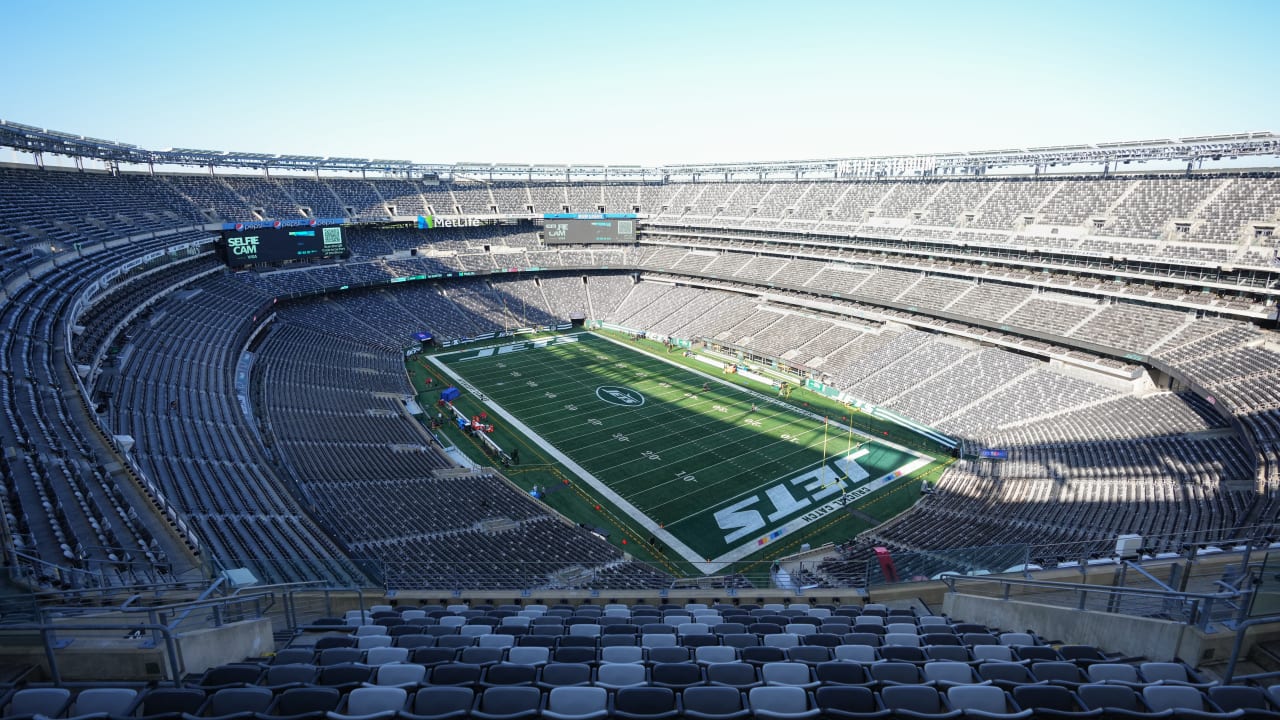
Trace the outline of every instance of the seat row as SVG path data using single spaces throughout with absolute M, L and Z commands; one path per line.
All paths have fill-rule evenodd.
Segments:
M 742 605 L 696 603 L 652 605 L 641 604 L 631 605 L 613 603 L 600 606 L 590 605 L 563 605 L 549 606 L 541 604 L 492 606 L 449 605 L 444 608 L 382 605 L 374 605 L 365 610 L 352 610 L 345 613 L 344 619 L 360 625 L 378 617 L 442 617 L 455 615 L 465 617 L 491 616 L 500 618 L 509 616 L 610 617 L 674 616 L 739 615 L 758 617 L 774 614 L 790 617 L 844 617 L 917 618 L 917 613 L 913 609 L 889 608 L 882 604 L 868 604 L 864 606 L 798 603 L 740 604 Z M 928 616 L 945 622 L 940 616 Z
M 669 647 L 673 646 L 694 648 L 711 646 L 752 647 L 840 646 L 844 644 L 864 644 L 871 647 L 911 647 L 950 646 L 971 648 L 981 646 L 1044 647 L 1033 634 L 1008 632 L 1002 637 L 986 633 L 930 633 L 926 634 L 853 632 L 834 632 L 842 628 L 813 628 L 814 632 L 794 633 L 753 631 L 781 629 L 750 626 L 740 633 L 708 633 L 680 634 L 665 632 L 645 632 L 633 625 L 614 625 L 602 634 L 596 625 L 574 625 L 578 632 L 568 632 L 558 626 L 539 626 L 535 628 L 491 628 L 485 625 L 463 625 L 458 629 L 432 625 L 423 628 L 390 634 L 332 635 L 315 639 L 314 643 L 294 642 L 290 647 L 311 647 L 318 651 L 339 647 L 351 647 L 366 650 L 377 647 L 501 647 L 524 646 L 557 647 L 607 647 L 618 646 Z M 1014 642 L 1013 634 L 1022 642 Z
M 419 646 L 378 647 L 370 648 L 340 647 L 317 650 L 306 647 L 283 648 L 264 665 L 307 664 L 326 666 L 348 663 L 358 663 L 374 666 L 397 662 L 410 662 L 427 665 L 458 661 L 470 664 L 485 665 L 502 662 L 515 664 L 540 665 L 550 662 L 569 662 L 590 664 L 695 662 L 703 665 L 739 661 L 757 664 L 787 660 L 812 664 L 832 660 L 869 664 L 890 661 L 920 664 L 935 661 L 949 661 L 973 664 L 985 662 L 1063 662 L 1081 668 L 1104 663 L 1108 658 L 1093 656 L 1076 660 L 1049 646 L 1014 646 L 982 645 L 971 647 L 947 645 L 921 647 L 893 646 L 876 647 L 860 644 L 828 646 L 817 644 L 782 647 L 755 645 L 660 646 L 614 645 L 600 647 L 568 645 L 469 645 L 458 647 L 448 644 L 425 643 Z M 1188 675 L 1193 672 L 1182 663 L 1168 663 Z M 435 640 L 415 636 L 412 640 Z
M 1095 663 L 1084 669 L 1067 661 L 1024 663 L 992 661 L 977 663 L 937 660 L 920 663 L 883 661 L 866 664 L 834 660 L 824 655 L 806 660 L 793 658 L 764 661 L 742 661 L 730 655 L 722 659 L 709 659 L 696 662 L 610 662 L 596 665 L 586 662 L 545 662 L 534 663 L 445 661 L 436 663 L 396 662 L 374 665 L 353 662 L 330 665 L 296 663 L 261 666 L 251 663 L 231 664 L 210 669 L 195 684 L 208 691 L 250 685 L 279 689 L 300 685 L 351 687 L 367 684 L 385 686 L 458 685 L 472 687 L 519 685 L 550 687 L 587 684 L 611 688 L 646 685 L 680 688 L 706 684 L 734 686 L 744 690 L 759 685 L 790 685 L 811 689 L 825 685 L 857 685 L 875 687 L 898 685 L 936 685 L 990 684 L 1008 688 L 1045 683 L 1071 688 L 1097 683 L 1118 684 L 1139 688 L 1154 685 L 1175 685 L 1206 689 L 1216 684 L 1200 677 L 1182 663 L 1151 662 L 1134 665 L 1119 663 Z
M 1157 685 L 1136 690 L 1122 685 L 1087 684 L 1074 691 L 1056 686 L 1021 686 L 1009 691 L 989 685 L 955 686 L 943 690 L 927 686 L 889 686 L 876 691 L 856 686 L 819 687 L 812 692 L 800 687 L 758 686 L 745 691 L 725 686 L 698 686 L 678 690 L 662 687 L 557 687 L 545 691 L 537 687 L 505 686 L 475 690 L 465 687 L 425 687 L 413 691 L 397 687 L 360 687 L 345 693 L 329 687 L 293 687 L 278 693 L 259 687 L 229 688 L 210 693 L 194 688 L 157 687 L 141 692 L 131 688 L 90 688 L 73 697 L 65 688 L 31 688 L 11 693 L 4 701 L 4 718 L 36 718 L 190 720 L 196 718 L 322 720 L 462 720 L 531 720 L 542 716 L 551 720 L 667 720 L 681 716 L 701 720 L 807 720 L 821 716 L 835 718 L 904 718 L 943 720 L 954 718 L 1129 718 L 1280 718 L 1280 691 L 1246 686 L 1218 686 L 1204 692 L 1192 687 Z
M 1088 664 L 1108 660 L 1099 653 L 1078 653 L 1070 646 L 1001 646 L 997 644 L 975 644 L 969 647 L 959 643 L 908 646 L 899 643 L 883 646 L 870 642 L 847 642 L 850 638 L 811 635 L 805 643 L 763 643 L 754 635 L 728 635 L 722 642 L 701 644 L 672 642 L 672 635 L 658 635 L 638 645 L 635 638 L 612 634 L 608 639 L 627 642 L 581 642 L 581 638 L 549 638 L 538 635 L 516 638 L 506 635 L 482 635 L 478 638 L 453 635 L 439 639 L 426 635 L 407 635 L 391 643 L 345 646 L 301 646 L 284 648 L 273 657 L 273 662 L 313 662 L 317 665 L 333 665 L 339 662 L 365 662 L 370 665 L 382 665 L 384 657 L 394 662 L 412 656 L 458 659 L 465 653 L 498 657 L 505 651 L 512 657 L 573 657 L 590 662 L 631 662 L 633 656 L 670 662 L 728 656 L 769 657 L 789 653 L 811 657 L 824 653 L 837 659 L 864 662 L 883 660 L 904 660 L 914 662 L 937 660 L 983 661 L 988 660 L 1016 661 L 1067 660 Z
M 1053 648 L 1038 646 L 1021 648 L 1000 646 L 929 646 L 925 647 L 849 645 L 834 646 L 806 645 L 787 647 L 760 646 L 648 647 L 632 645 L 547 647 L 528 645 L 501 647 L 440 645 L 419 647 L 353 648 L 334 648 L 313 652 L 305 648 L 291 648 L 281 651 L 274 663 L 301 663 L 325 666 L 346 663 L 361 663 L 375 666 L 392 662 L 412 662 L 429 665 L 457 661 L 479 664 L 510 662 L 518 664 L 543 664 L 547 662 L 577 662 L 595 664 L 643 662 L 647 663 L 695 661 L 702 664 L 740 660 L 757 664 L 786 660 L 812 663 L 837 660 L 867 664 L 885 661 L 918 663 L 940 660 L 974 663 L 990 661 L 1016 662 L 1057 661 L 1063 659 Z
M 730 622 L 718 615 L 691 622 L 686 615 L 664 621 L 635 618 L 541 616 L 537 617 L 517 616 L 502 617 L 482 616 L 467 618 L 461 616 L 376 618 L 369 624 L 355 626 L 318 624 L 305 627 L 310 632 L 345 632 L 358 636 L 428 632 L 434 634 L 449 634 L 442 628 L 452 628 L 458 633 L 488 634 L 502 628 L 518 628 L 508 631 L 519 635 L 519 628 L 531 633 L 538 628 L 563 628 L 544 631 L 551 634 L 580 634 L 584 635 L 665 633 L 685 635 L 753 632 L 759 634 L 782 632 L 809 634 L 817 632 L 873 632 L 877 634 L 996 634 L 986 626 L 972 623 L 950 623 L 941 618 L 934 622 L 917 623 L 913 620 L 899 623 L 896 618 L 885 619 L 873 616 L 854 618 L 834 617 L 830 618 L 770 616 Z M 1004 632 L 998 634 L 1004 644 L 1035 644 L 1028 640 L 1029 633 Z

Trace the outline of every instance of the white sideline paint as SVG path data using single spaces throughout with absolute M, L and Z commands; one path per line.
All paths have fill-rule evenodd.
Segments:
M 786 409 L 795 414 L 806 416 L 819 421 L 826 420 L 831 427 L 838 428 L 844 432 L 851 432 L 856 435 L 917 458 L 927 460 L 927 456 L 889 440 L 876 437 L 857 429 L 780 400 L 772 396 L 764 394 L 745 386 L 735 384 L 724 379 L 681 364 L 644 349 L 632 346 L 605 335 L 593 335 L 601 339 L 661 361 L 671 366 L 685 370 L 701 377 L 744 392 L 766 402 Z M 720 366 L 724 363 L 714 359 L 711 363 Z M 694 354 L 696 359 L 701 359 L 707 356 Z
M 492 399 L 481 395 L 485 404 L 502 416 L 511 425 L 607 499 L 653 535 L 661 540 L 666 547 L 676 552 L 687 561 L 694 564 L 706 574 L 712 574 L 723 567 L 723 565 L 706 566 L 706 559 L 695 552 L 685 544 L 632 505 L 614 491 L 505 410 Z M 428 358 L 439 370 L 463 387 L 471 387 L 461 377 L 439 361 L 439 354 Z
M 427 359 L 442 372 L 504 418 L 510 424 L 648 531 L 706 575 L 712 575 L 729 565 L 750 556 L 764 547 L 752 541 L 736 547 L 709 561 L 666 530 L 608 486 L 509 413 L 489 397 L 442 363 L 438 358 L 469 353 L 469 358 L 459 358 L 455 363 L 479 357 L 473 349 L 431 355 Z M 837 498 L 816 508 L 812 508 L 770 532 L 782 532 L 781 540 L 807 525 L 840 509 L 844 502 L 865 496 L 897 480 L 895 472 L 905 476 L 931 462 L 927 456 L 893 442 L 880 439 L 772 397 L 603 335 L 592 335 L 616 345 L 661 361 L 669 365 L 748 394 L 763 402 L 781 407 L 792 413 L 827 422 L 833 427 L 849 432 L 914 457 L 913 461 L 885 475 L 863 484 L 848 493 L 848 498 Z M 497 354 L 503 354 L 528 349 L 542 347 L 559 342 L 577 342 L 577 334 L 533 341 L 521 341 L 498 347 Z M 836 463 L 849 462 L 860 453 L 856 453 L 852 458 L 835 460 Z M 491 350 L 483 356 L 494 355 Z M 754 489 L 763 492 L 763 486 Z

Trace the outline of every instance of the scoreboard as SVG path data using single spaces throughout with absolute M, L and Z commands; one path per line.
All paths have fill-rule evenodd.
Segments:
M 599 243 L 618 244 L 632 244 L 636 243 L 635 220 L 611 218 L 595 219 L 549 219 L 544 220 L 544 243 L 549 244 L 595 244 Z
M 303 260 L 320 260 L 347 256 L 347 250 L 342 226 L 285 226 L 229 229 L 222 230 L 222 246 L 228 266 L 235 268 L 253 264 Z

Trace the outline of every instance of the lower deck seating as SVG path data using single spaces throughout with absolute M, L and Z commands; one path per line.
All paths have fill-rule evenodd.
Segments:
M 420 606 L 376 606 L 299 628 L 289 644 L 274 654 L 210 668 L 177 686 L 58 688 L 18 686 L 0 700 L 5 716 L 83 717 L 98 711 L 116 717 L 223 717 L 246 712 L 261 718 L 290 717 L 481 718 L 698 718 L 929 717 L 1096 717 L 1114 711 L 1131 718 L 1185 715 L 1201 718 L 1235 718 L 1244 707 L 1260 718 L 1277 710 L 1275 693 L 1248 685 L 1220 685 L 1177 659 L 1123 658 L 1091 646 L 1050 642 L 1030 631 L 1008 631 L 946 617 L 873 605 L 840 606 L 800 603 L 761 605 L 752 604 Z

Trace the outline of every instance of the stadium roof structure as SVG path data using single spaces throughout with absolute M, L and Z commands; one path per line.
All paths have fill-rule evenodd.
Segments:
M 521 181 L 587 182 L 614 181 L 660 182 L 667 180 L 795 179 L 980 175 L 994 169 L 1013 167 L 1043 168 L 1061 165 L 1096 165 L 1108 169 L 1135 162 L 1178 161 L 1192 164 L 1207 160 L 1280 155 L 1280 135 L 1267 131 L 1167 139 L 945 153 L 877 156 L 819 160 L 681 164 L 649 167 L 631 166 L 478 163 L 427 164 L 400 160 L 250 153 L 179 148 L 148 150 L 135 145 L 51 130 L 0 119 L 0 145 L 34 155 L 40 165 L 44 154 L 72 157 L 80 168 L 84 159 L 100 160 L 115 170 L 122 164 L 131 165 L 251 169 L 264 171 L 355 172 L 407 177 L 435 176 L 443 179 L 480 182 Z

